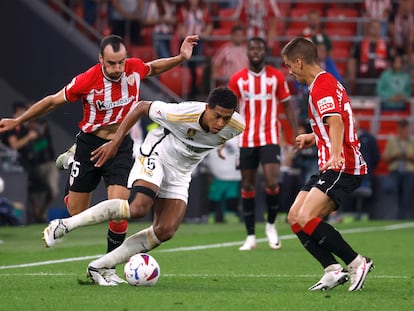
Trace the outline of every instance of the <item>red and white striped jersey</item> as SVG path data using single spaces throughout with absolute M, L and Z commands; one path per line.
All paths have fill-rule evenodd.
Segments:
M 78 75 L 65 87 L 65 97 L 67 101 L 74 102 L 81 99 L 83 107 L 83 118 L 79 124 L 79 128 L 84 132 L 88 133 L 93 132 L 101 127 L 121 123 L 129 111 L 134 108 L 139 99 L 141 80 L 147 76 L 150 71 L 150 67 L 141 60 L 136 58 L 126 59 L 125 70 L 120 80 L 115 82 L 107 79 L 103 74 L 101 64 L 97 64 L 85 72 Z
M 246 128 L 241 136 L 240 147 L 255 147 L 279 143 L 278 108 L 279 102 L 285 102 L 291 98 L 290 90 L 285 80 L 283 73 L 273 67 L 266 65 L 261 72 L 255 73 L 246 68 L 239 71 L 232 76 L 229 82 L 229 88 L 236 94 L 239 99 L 239 112 L 245 118 Z
M 391 0 L 364 0 L 363 2 L 363 6 L 365 11 L 368 16 L 369 17 L 374 19 L 387 20 L 388 16 L 388 11 L 389 13 L 392 9 L 392 5 Z
M 348 174 L 359 175 L 363 175 L 367 173 L 367 166 L 360 151 L 360 142 L 357 136 L 350 101 L 345 89 L 331 74 L 324 71 L 317 75 L 315 79 L 309 87 L 310 93 L 309 92 L 308 113 L 311 125 L 315 135 L 318 152 L 319 161 L 318 162 L 320 168 L 330 159 L 331 143 L 329 136 L 329 127 L 324 118 L 334 115 L 340 115 L 344 125 L 344 134 L 343 145 L 341 155 L 345 160 L 344 165 L 341 170 Z

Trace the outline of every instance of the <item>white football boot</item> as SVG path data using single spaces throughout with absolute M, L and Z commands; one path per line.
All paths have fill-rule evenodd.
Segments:
M 74 156 L 76 149 L 76 144 L 73 144 L 67 151 L 63 153 L 58 156 L 55 163 L 57 168 L 60 170 L 68 169 L 70 165 L 74 160 Z
M 266 223 L 265 231 L 266 237 L 267 235 L 268 244 L 270 248 L 276 250 L 280 249 L 282 245 L 280 240 L 276 229 L 275 224 Z
M 341 265 L 337 264 L 334 264 L 329 266 L 325 269 L 325 273 L 319 282 L 318 282 L 309 288 L 310 291 L 314 291 L 319 290 L 323 291 L 332 289 L 339 285 L 342 285 L 349 280 L 349 275 L 347 270 L 343 269 Z
M 348 290 L 350 291 L 354 291 L 361 290 L 363 287 L 368 273 L 374 269 L 374 265 L 372 260 L 370 258 L 361 256 L 362 255 L 358 255 L 356 259 L 354 259 L 354 261 L 350 263 L 348 267 L 350 274 L 351 282 L 350 286 Z
M 86 273 L 87 274 L 87 278 L 91 279 L 94 283 L 99 285 L 102 286 L 117 286 L 118 284 L 119 283 L 111 279 L 111 278 L 112 273 L 109 271 L 114 269 L 102 268 L 96 268 L 88 265 Z
M 44 229 L 43 234 L 43 238 L 42 238 L 45 244 L 45 247 L 51 247 L 61 240 L 62 237 L 69 232 L 67 228 L 64 224 L 62 219 L 55 219 L 50 222 L 48 226 Z
M 256 238 L 255 235 L 248 235 L 244 243 L 239 249 L 239 250 L 244 251 L 249 250 L 253 250 L 257 248 Z

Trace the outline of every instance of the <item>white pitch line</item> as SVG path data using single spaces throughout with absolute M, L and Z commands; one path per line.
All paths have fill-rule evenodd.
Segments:
M 23 264 L 3 266 L 0 266 L 0 270 L 10 269 L 17 268 L 22 268 L 35 266 L 39 266 L 71 262 L 81 261 L 93 259 L 103 256 L 102 254 L 88 256 L 78 257 L 38 262 Z M 350 229 L 340 230 L 341 234 L 352 234 L 366 232 L 385 231 L 398 230 L 410 228 L 414 228 L 414 222 L 404 223 L 391 225 L 370 227 L 365 227 Z M 170 249 L 160 250 L 157 252 L 166 252 L 164 253 L 186 251 L 203 250 L 217 248 L 230 247 L 239 245 L 243 243 L 243 241 L 239 241 L 237 242 L 232 242 L 222 243 L 203 245 L 192 246 L 186 247 L 179 247 Z M 296 238 L 296 235 L 288 235 L 280 236 L 280 240 L 287 240 Z M 264 238 L 260 239 L 257 239 L 257 242 L 264 242 L 267 240 Z
M 321 275 L 313 274 L 302 275 L 282 274 L 192 274 L 170 274 L 164 273 L 161 277 L 184 278 L 247 278 L 306 278 L 315 278 Z M 9 273 L 1 274 L 2 277 L 23 277 L 21 276 L 30 277 L 39 277 L 46 276 L 44 277 L 57 276 L 78 276 L 78 273 L 46 273 L 41 272 L 37 273 Z M 375 275 L 370 275 L 370 278 L 385 279 L 408 279 L 412 277 L 401 275 L 377 275 L 373 274 Z

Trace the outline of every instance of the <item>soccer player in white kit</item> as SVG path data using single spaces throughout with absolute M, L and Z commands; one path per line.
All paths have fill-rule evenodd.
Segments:
M 92 158 L 98 168 L 115 155 L 123 139 L 133 125 L 145 114 L 161 126 L 148 133 L 141 147 L 140 154 L 136 159 L 128 180 L 132 185 L 131 194 L 128 200 L 115 199 L 103 201 L 79 214 L 65 219 L 55 219 L 44 231 L 43 238 L 47 247 L 51 247 L 67 233 L 79 227 L 102 222 L 109 219 L 127 219 L 145 217 L 153 206 L 154 212 L 153 225 L 129 237 L 117 248 L 89 264 L 87 274 L 96 284 L 115 287 L 118 283 L 107 277 L 108 268 L 127 261 L 132 255 L 142 252 L 147 252 L 173 237 L 181 222 L 187 209 L 188 191 L 192 172 L 200 162 L 208 153 L 228 140 L 240 134 L 245 128 L 244 120 L 235 110 L 237 106 L 237 97 L 229 88 L 216 88 L 209 95 L 208 102 L 187 102 L 175 104 L 158 101 L 151 102 L 141 101 L 122 123 L 111 140 L 92 152 Z

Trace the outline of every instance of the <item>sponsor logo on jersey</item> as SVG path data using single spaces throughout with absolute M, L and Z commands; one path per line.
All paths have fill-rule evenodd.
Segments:
M 195 136 L 196 132 L 196 130 L 192 128 L 189 128 L 187 131 L 187 136 L 190 137 L 191 137 Z
M 317 105 L 319 110 L 321 114 L 330 110 L 334 109 L 335 106 L 334 101 L 332 96 L 327 96 L 329 97 L 325 97 L 317 101 Z
M 247 100 L 268 100 L 272 99 L 272 94 L 268 93 L 269 94 L 264 93 L 260 94 L 251 93 L 246 91 L 242 94 L 244 95 L 243 97 Z
M 135 98 L 135 96 L 131 96 L 127 98 L 122 98 L 116 101 L 112 101 L 98 100 L 96 101 L 96 105 L 99 111 L 100 110 L 107 110 L 122 106 L 124 106 L 130 104 Z

